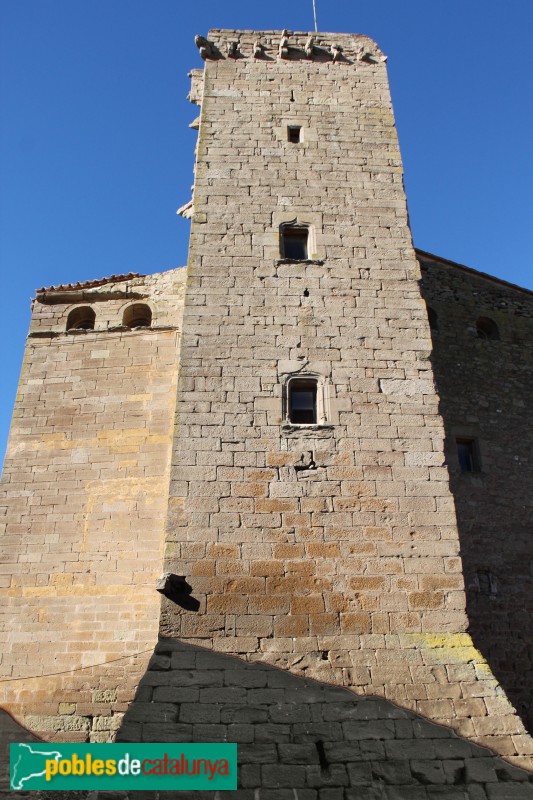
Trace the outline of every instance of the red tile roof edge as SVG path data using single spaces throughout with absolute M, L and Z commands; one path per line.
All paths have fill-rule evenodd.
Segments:
M 104 285 L 108 283 L 121 282 L 136 278 L 145 277 L 139 273 L 134 273 L 132 272 L 127 274 L 113 275 L 103 278 L 90 281 L 80 282 L 73 284 L 62 284 L 55 286 L 43 287 L 36 290 L 36 295 L 48 292 L 54 292 L 77 291 L 81 289 L 95 288 Z

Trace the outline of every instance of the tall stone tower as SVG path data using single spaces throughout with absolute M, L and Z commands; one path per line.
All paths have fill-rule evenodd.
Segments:
M 51 738 L 105 740 L 114 734 L 124 741 L 235 740 L 241 745 L 243 790 L 280 789 L 270 800 L 314 799 L 327 787 L 359 787 L 357 798 L 389 797 L 383 786 L 411 786 L 405 798 L 430 798 L 428 784 L 516 780 L 529 798 L 528 777 L 487 756 L 482 744 L 517 764 L 531 767 L 532 741 L 469 635 L 456 515 L 445 458 L 443 422 L 433 376 L 430 328 L 408 222 L 401 163 L 383 53 L 363 35 L 214 30 L 197 40 L 205 69 L 192 71 L 191 100 L 201 106 L 193 199 L 183 210 L 192 220 L 185 301 L 182 271 L 145 278 L 129 275 L 75 287 L 54 287 L 39 294 L 9 457 L 10 535 L 32 534 L 24 498 L 35 494 L 45 460 L 55 471 L 41 496 L 73 515 L 51 532 L 45 519 L 25 549 L 14 538 L 15 578 L 5 587 L 9 605 L 5 638 L 12 677 L 32 677 L 4 694 L 6 707 L 32 730 Z M 157 563 L 165 573 L 158 645 L 145 671 L 156 637 L 155 578 Z M 20 670 L 18 641 L 36 636 L 33 660 Z M 65 327 L 97 303 L 99 313 L 74 336 Z M 67 379 L 70 419 L 54 416 L 62 403 L 53 387 Z M 138 302 L 153 316 L 131 324 Z M 113 549 L 114 523 L 120 523 L 121 549 Z M 69 608 L 75 622 L 65 631 L 61 616 Z M 121 373 L 120 389 L 114 396 L 112 367 Z M 32 418 L 42 396 L 49 411 Z M 98 368 L 105 371 L 107 383 L 94 383 Z M 56 652 L 43 644 L 58 634 Z M 68 551 L 59 549 L 67 525 Z
M 200 609 L 191 612 L 169 602 L 164 607 L 161 633 L 371 694 L 379 694 L 510 756 L 524 755 L 531 743 L 469 636 L 455 511 L 444 454 L 443 427 L 432 370 L 430 326 L 419 286 L 420 274 L 409 227 L 400 158 L 384 58 L 374 41 L 358 35 L 214 30 L 199 45 L 206 64 L 203 72 L 194 71 L 192 97 L 201 105 L 177 413 L 167 529 L 166 569 L 187 577 Z

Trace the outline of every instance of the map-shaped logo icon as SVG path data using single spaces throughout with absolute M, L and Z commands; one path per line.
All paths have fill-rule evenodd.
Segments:
M 21 791 L 30 790 L 34 787 L 32 783 L 36 778 L 40 784 L 45 775 L 46 767 L 46 762 L 52 760 L 58 761 L 62 757 L 62 753 L 57 750 L 43 750 L 41 745 L 33 746 L 29 744 L 21 743 L 11 744 L 10 755 L 10 786 L 11 790 Z

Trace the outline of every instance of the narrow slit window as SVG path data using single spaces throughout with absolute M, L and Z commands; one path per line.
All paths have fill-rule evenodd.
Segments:
M 299 226 L 287 226 L 282 228 L 281 233 L 281 255 L 285 258 L 295 260 L 308 260 L 308 238 L 309 232 L 307 227 Z
M 428 306 L 427 310 L 430 329 L 435 332 L 439 331 L 438 315 L 434 309 Z
M 310 379 L 297 379 L 291 381 L 289 385 L 288 404 L 288 417 L 290 422 L 294 424 L 317 424 L 317 381 Z
M 477 447 L 476 440 L 472 438 L 460 437 L 456 439 L 457 454 L 460 468 L 462 472 L 480 472 L 480 466 Z
M 291 143 L 301 143 L 301 126 L 288 126 L 288 141 Z

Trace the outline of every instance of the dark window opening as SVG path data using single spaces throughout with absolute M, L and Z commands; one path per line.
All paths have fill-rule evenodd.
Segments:
M 489 340 L 499 340 L 500 338 L 498 327 L 496 323 L 491 318 L 485 317 L 480 317 L 476 323 L 477 337 Z
M 457 452 L 460 468 L 462 472 L 480 472 L 480 466 L 476 442 L 476 440 L 471 438 L 461 438 L 456 439 Z
M 428 306 L 427 310 L 430 329 L 435 332 L 439 330 L 438 320 L 438 316 L 436 312 L 433 308 L 429 307 Z
M 290 422 L 296 424 L 317 424 L 317 381 L 310 379 L 296 379 L 291 381 L 289 385 L 288 408 L 288 417 Z
M 132 329 L 143 327 L 150 327 L 152 319 L 152 313 L 150 307 L 145 304 L 138 303 L 126 308 L 123 318 L 123 325 Z
M 287 130 L 288 132 L 288 141 L 292 143 L 300 143 L 301 139 L 301 126 L 289 126 Z
M 281 228 L 281 255 L 285 258 L 295 260 L 308 260 L 308 228 L 302 226 L 286 227 Z
M 66 326 L 66 330 L 93 330 L 95 323 L 95 312 L 91 307 L 88 306 L 84 307 L 80 307 L 73 310 L 69 313 Z

